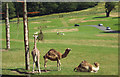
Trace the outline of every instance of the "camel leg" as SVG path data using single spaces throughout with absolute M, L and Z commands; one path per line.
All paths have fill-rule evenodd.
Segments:
M 57 66 L 59 72 L 59 61 L 57 61 Z
M 60 60 L 58 60 L 57 63 L 58 71 L 62 70 L 61 69 L 60 64 L 61 66 Z
M 46 66 L 47 68 L 46 64 L 48 60 L 49 59 L 44 59 L 44 64 L 45 72 L 47 72 Z
M 59 70 L 61 70 L 61 65 L 60 67 L 61 63 L 59 59 Z

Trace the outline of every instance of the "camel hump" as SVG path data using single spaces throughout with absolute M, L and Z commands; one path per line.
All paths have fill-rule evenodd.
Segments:
M 48 55 L 50 55 L 54 56 L 58 55 L 58 51 L 55 50 L 55 49 L 51 49 L 48 51 Z
M 48 56 L 46 57 L 57 59 L 55 58 L 59 58 L 60 60 L 60 55 L 62 55 L 62 54 L 54 49 L 50 49 L 46 55 Z
M 58 52 L 54 49 L 51 49 L 47 52 L 51 51 Z

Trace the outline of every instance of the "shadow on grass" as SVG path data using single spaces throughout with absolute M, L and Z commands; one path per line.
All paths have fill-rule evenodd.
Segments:
M 120 19 L 120 17 L 114 17 L 111 19 Z
M 15 72 L 21 74 L 29 74 L 34 75 L 35 74 L 39 74 L 38 70 L 35 70 L 34 73 L 30 70 L 28 70 L 21 68 L 17 68 L 15 69 L 1 69 L 4 70 L 8 70 L 12 72 Z M 41 70 L 41 73 L 46 73 L 52 71 L 58 71 L 56 70 L 50 70 L 44 71 L 46 70 Z
M 4 52 L 2 51 L 8 51 L 7 48 L 0 48 L 0 51 Z
M 5 48 L 0 48 L 0 51 L 4 52 L 7 51 L 15 51 L 20 50 L 23 51 L 21 50 L 25 51 L 23 49 L 19 48 L 13 48 L 9 49 Z
M 113 24 L 116 26 L 120 26 L 119 22 L 118 24 Z
M 100 18 L 108 18 L 105 16 L 102 16 L 98 17 L 93 17 L 93 19 Z
M 119 29 L 118 31 L 114 31 L 102 32 L 100 33 L 120 33 Z
M 17 68 L 15 69 L 1 69 L 3 70 L 7 70 L 14 71 L 20 74 L 28 74 L 30 73 L 26 72 L 26 70 L 22 68 Z

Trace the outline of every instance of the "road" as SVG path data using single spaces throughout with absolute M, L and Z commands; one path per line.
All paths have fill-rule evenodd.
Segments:
M 120 31 L 110 30 L 106 30 L 106 27 L 102 26 L 94 25 L 85 25 L 83 26 L 88 26 L 95 27 L 105 32 L 112 33 L 120 33 Z

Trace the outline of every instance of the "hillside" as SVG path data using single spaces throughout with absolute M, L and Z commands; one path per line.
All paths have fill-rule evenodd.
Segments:
M 105 32 L 94 27 L 84 25 L 97 25 L 101 23 L 106 27 L 109 26 L 113 30 L 119 30 L 118 27 L 119 23 L 118 22 L 119 17 L 118 16 L 118 11 L 117 9 L 111 12 L 110 17 L 105 17 L 104 7 L 104 3 L 100 3 L 95 7 L 91 8 L 80 11 L 69 12 L 65 13 L 60 13 L 41 16 L 32 17 L 28 17 L 29 33 L 29 48 L 30 52 L 31 52 L 33 48 L 34 42 L 33 34 L 36 32 L 40 32 L 40 28 L 41 26 L 44 37 L 43 41 L 37 41 L 37 47 L 39 51 L 40 49 L 40 62 L 41 70 L 44 71 L 44 61 L 43 57 L 50 49 L 54 49 L 62 53 L 64 53 L 65 49 L 67 48 L 71 48 L 72 50 L 65 59 L 61 59 L 61 71 L 57 71 L 57 67 L 56 62 L 53 62 L 49 60 L 47 64 L 47 70 L 49 70 L 49 72 L 42 72 L 41 74 L 35 73 L 30 73 L 32 72 L 33 64 L 32 56 L 30 53 L 30 71 L 26 71 L 25 68 L 25 61 L 24 38 L 23 23 L 22 18 L 20 18 L 20 22 L 21 23 L 17 24 L 17 18 L 11 19 L 10 26 L 10 31 L 11 49 L 7 51 L 6 48 L 6 38 L 5 25 L 3 21 L 2 28 L 2 36 L 0 40 L 2 43 L 2 74 L 5 75 L 28 75 L 29 72 L 31 76 L 34 75 L 84 75 L 118 75 L 118 37 L 119 33 L 105 33 Z M 81 61 L 85 60 L 92 64 L 96 62 L 100 63 L 100 69 L 97 73 L 81 72 L 75 72 L 73 71 L 75 67 L 79 65 Z M 75 23 L 81 25 L 78 27 L 74 27 Z M 56 33 L 59 32 L 59 34 Z

